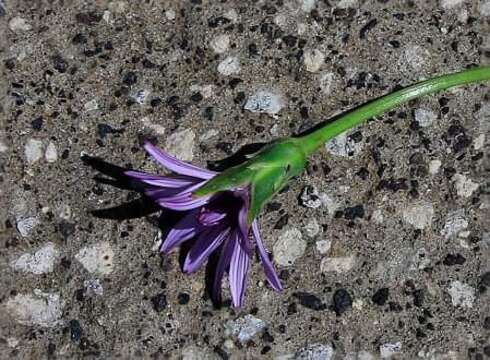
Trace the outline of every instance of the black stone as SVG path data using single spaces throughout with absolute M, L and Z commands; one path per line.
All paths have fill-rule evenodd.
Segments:
M 77 22 L 82 24 L 91 26 L 97 23 L 102 19 L 102 15 L 95 13 L 97 12 L 92 11 L 91 12 L 81 13 L 75 14 L 75 18 Z
M 288 224 L 289 218 L 289 214 L 283 214 L 285 215 L 281 216 L 274 226 L 274 229 L 280 230 L 281 229 Z
M 350 294 L 344 289 L 339 289 L 334 293 L 333 298 L 333 306 L 335 313 L 339 316 L 350 309 L 351 309 L 352 305 L 352 299 Z
M 197 93 L 192 94 L 190 98 L 193 102 L 198 103 L 203 99 L 203 97 L 201 93 L 199 92 L 195 92 Z
M 323 303 L 321 299 L 316 296 L 316 295 L 305 292 L 298 292 L 293 294 L 294 297 L 298 299 L 301 305 L 307 308 L 317 311 L 326 309 L 326 305 Z
M 160 293 L 151 298 L 151 301 L 153 305 L 154 310 L 157 312 L 162 312 L 167 306 L 167 301 L 166 296 L 164 293 Z
M 178 294 L 178 302 L 180 305 L 184 305 L 189 303 L 190 299 L 190 298 L 189 294 L 185 293 L 182 293 Z
M 443 264 L 447 266 L 461 265 L 465 263 L 466 259 L 460 254 L 459 253 L 455 254 L 447 254 L 443 261 Z
M 357 218 L 363 218 L 365 213 L 364 210 L 362 203 L 358 205 L 352 207 L 348 207 L 344 209 L 344 218 L 348 220 L 353 220 Z
M 34 130 L 39 131 L 42 129 L 43 123 L 44 122 L 42 117 L 39 117 L 31 121 L 31 126 Z
M 360 39 L 364 39 L 365 38 L 367 33 L 374 28 L 377 24 L 377 19 L 372 19 L 366 23 L 360 30 L 359 35 Z
M 484 319 L 483 324 L 483 328 L 487 330 L 490 330 L 490 316 L 488 316 Z
M 282 39 L 285 44 L 290 47 L 294 47 L 297 43 L 298 39 L 296 36 L 292 35 L 287 35 L 282 38 Z
M 52 56 L 53 66 L 59 73 L 65 73 L 67 69 L 68 65 L 66 61 L 59 55 Z
M 376 305 L 383 306 L 387 302 L 389 295 L 389 289 L 387 288 L 380 288 L 372 297 L 372 299 L 373 303 L 378 304 Z
M 135 72 L 131 71 L 128 71 L 123 77 L 123 83 L 129 86 L 136 84 L 137 80 L 137 75 Z
M 74 319 L 69 322 L 70 329 L 70 337 L 73 342 L 79 342 L 81 338 L 83 333 L 82 328 L 79 321 L 75 319 Z

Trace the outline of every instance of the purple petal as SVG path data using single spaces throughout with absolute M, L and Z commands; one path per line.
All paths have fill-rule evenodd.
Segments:
M 215 225 L 219 222 L 226 217 L 227 214 L 225 213 L 210 210 L 202 209 L 205 211 L 203 211 L 198 215 L 199 221 L 203 226 L 211 226 Z
M 178 211 L 184 211 L 194 209 L 203 205 L 209 202 L 210 197 L 206 196 L 197 198 L 194 198 L 193 192 L 206 182 L 201 182 L 192 186 L 191 186 L 172 196 L 156 198 L 155 200 L 162 207 Z
M 222 279 L 226 270 L 230 263 L 234 247 L 234 238 L 236 235 L 235 231 L 232 231 L 224 241 L 219 259 L 217 264 L 216 269 L 212 290 L 212 296 L 213 300 L 217 302 L 221 301 L 221 289 Z
M 162 165 L 168 169 L 178 174 L 185 175 L 198 178 L 207 180 L 215 176 L 216 173 L 208 170 L 200 168 L 195 166 L 181 161 L 173 157 L 159 149 L 152 144 L 147 141 L 144 145 L 145 150 L 157 161 Z
M 192 185 L 196 183 L 197 179 L 193 179 L 188 177 L 169 177 L 133 171 L 126 171 L 125 174 L 142 182 L 146 184 L 160 187 L 175 188 L 183 187 Z
M 192 211 L 187 214 L 171 229 L 162 245 L 160 249 L 161 252 L 167 254 L 175 248 L 184 242 L 196 236 L 201 230 L 197 217 L 198 211 Z
M 237 234 L 235 241 L 235 243 L 230 265 L 229 275 L 230 289 L 232 297 L 233 306 L 239 308 L 243 305 L 244 293 L 245 295 L 247 277 L 250 261 L 249 257 L 246 251 L 245 252 L 239 242 L 243 242 L 238 238 L 242 235 Z
M 255 240 L 259 251 L 259 255 L 261 259 L 267 279 L 272 288 L 277 291 L 282 291 L 283 289 L 282 285 L 275 270 L 273 265 L 265 248 L 262 241 L 259 230 L 258 225 L 255 219 L 252 224 L 252 229 Z
M 184 272 L 188 273 L 192 273 L 198 270 L 201 265 L 206 261 L 209 256 L 215 249 L 219 247 L 223 241 L 229 234 L 229 229 L 224 230 L 221 228 L 215 228 L 203 231 L 196 242 L 188 253 L 184 263 Z

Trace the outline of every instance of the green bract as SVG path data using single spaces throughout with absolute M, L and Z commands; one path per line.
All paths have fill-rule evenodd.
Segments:
M 229 168 L 209 181 L 202 187 L 195 192 L 195 196 L 203 196 L 213 194 L 221 191 L 225 191 L 240 188 L 248 188 L 251 193 L 250 204 L 247 218 L 248 218 L 249 225 L 257 215 L 262 207 L 270 198 L 284 187 L 291 178 L 300 175 L 306 165 L 307 157 L 300 145 L 299 139 L 291 138 L 287 138 L 270 143 L 248 160 L 239 165 Z

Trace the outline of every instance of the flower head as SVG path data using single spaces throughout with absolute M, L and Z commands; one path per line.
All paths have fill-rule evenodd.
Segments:
M 170 230 L 162 244 L 160 251 L 166 255 L 185 242 L 195 239 L 185 259 L 183 269 L 187 273 L 193 273 L 201 267 L 213 252 L 219 252 L 219 256 L 213 284 L 212 295 L 215 300 L 219 300 L 221 293 L 221 281 L 228 270 L 231 295 L 234 307 L 239 307 L 243 304 L 248 272 L 253 251 L 254 244 L 256 245 L 267 279 L 272 288 L 278 291 L 282 290 L 282 286 L 260 236 L 257 220 L 248 221 L 251 197 L 247 183 L 196 196 L 196 192 L 212 179 L 219 177 L 217 173 L 182 162 L 165 153 L 150 143 L 144 145 L 147 152 L 158 162 L 174 174 L 164 176 L 128 170 L 125 174 L 143 184 L 145 194 L 163 208 L 185 212 L 181 220 Z

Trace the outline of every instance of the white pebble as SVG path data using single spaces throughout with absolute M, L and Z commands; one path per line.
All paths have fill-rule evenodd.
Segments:
M 374 211 L 373 212 L 371 218 L 374 222 L 378 224 L 382 224 L 384 221 L 384 216 L 382 211 L 378 209 Z
M 334 272 L 341 274 L 341 273 L 345 273 L 351 270 L 354 266 L 356 262 L 355 256 L 351 255 L 352 256 L 340 257 L 331 257 L 323 258 L 321 262 L 320 267 L 321 272 L 325 273 Z
M 358 6 L 358 0 L 340 0 L 336 5 L 337 8 L 345 9 L 348 8 L 354 8 Z
M 472 287 L 457 280 L 452 282 L 448 290 L 449 295 L 450 294 L 453 306 L 467 308 L 472 308 L 475 300 L 475 289 Z
M 40 222 L 38 218 L 34 217 L 21 217 L 16 220 L 16 227 L 21 236 L 25 237 L 29 236 L 29 235 L 32 231 Z
M 330 95 L 332 92 L 333 85 L 335 78 L 335 74 L 331 72 L 324 72 L 320 74 L 319 79 L 319 86 L 321 90 L 324 95 Z
M 305 234 L 309 237 L 311 238 L 315 237 L 319 233 L 321 229 L 319 224 L 316 218 L 311 218 L 305 226 L 304 229 Z
M 437 118 L 437 114 L 431 110 L 429 109 L 419 108 L 414 111 L 415 121 L 416 119 L 417 123 L 422 127 L 429 127 Z
M 325 240 L 321 240 L 317 241 L 315 245 L 318 252 L 323 255 L 327 254 L 331 248 L 331 241 L 326 239 Z
M 132 97 L 138 105 L 144 105 L 146 102 L 150 94 L 150 91 L 145 89 L 141 89 L 137 91 L 132 95 Z
M 297 228 L 291 228 L 284 231 L 278 238 L 273 247 L 273 252 L 275 261 L 280 265 L 284 266 L 288 266 L 292 265 L 295 261 L 303 255 L 306 249 L 307 244 L 302 238 L 302 234 Z
M 441 234 L 445 239 L 449 239 L 454 237 L 458 235 L 459 233 L 467 228 L 469 224 L 466 218 L 464 209 L 459 209 L 449 213 L 446 219 L 443 229 L 441 230 Z
M 250 314 L 248 314 L 235 320 L 229 321 L 225 324 L 225 336 L 233 336 L 237 338 L 241 343 L 245 343 L 252 339 L 255 335 L 262 333 L 266 328 L 266 322 Z
M 187 129 L 172 133 L 167 139 L 165 149 L 169 153 L 179 159 L 183 161 L 191 161 L 194 156 L 194 149 L 195 133 L 190 129 Z
M 480 134 L 475 138 L 473 142 L 473 146 L 475 150 L 479 150 L 482 149 L 485 143 L 485 134 Z
M 315 8 L 316 4 L 316 0 L 299 0 L 301 6 L 301 10 L 305 12 L 310 12 Z
M 49 142 L 45 152 L 45 159 L 48 163 L 52 163 L 57 161 L 58 157 L 57 149 L 55 144 L 53 142 Z
M 324 62 L 325 58 L 324 53 L 317 49 L 309 49 L 304 52 L 303 58 L 304 64 L 308 72 L 318 72 L 322 66 Z
M 24 325 L 37 325 L 43 327 L 53 327 L 59 324 L 63 313 L 62 311 L 64 304 L 59 294 L 57 293 L 45 293 L 38 289 L 35 289 L 33 295 L 29 294 L 19 294 L 9 299 L 6 304 L 6 308 L 16 321 Z
M 217 69 L 219 73 L 223 75 L 228 76 L 235 74 L 238 74 L 240 71 L 240 62 L 238 58 L 233 56 L 229 56 L 220 62 Z
M 99 279 L 90 279 L 85 281 L 84 282 L 84 286 L 88 294 L 93 294 L 97 296 L 103 296 L 103 287 Z
M 421 70 L 425 65 L 430 57 L 430 53 L 425 49 L 420 46 L 416 45 L 411 45 L 406 48 L 403 54 L 403 58 L 400 62 L 400 66 L 406 67 L 408 65 L 411 69 L 416 70 Z
M 172 9 L 169 9 L 165 11 L 165 15 L 167 19 L 168 20 L 170 21 L 175 20 L 176 16 L 176 12 Z
M 311 344 L 306 347 L 299 349 L 296 353 L 294 357 L 295 360 L 329 360 L 333 359 L 334 351 L 333 347 L 329 344 Z
M 229 48 L 230 43 L 230 39 L 228 35 L 224 34 L 222 34 L 215 37 L 211 40 L 210 45 L 214 52 L 218 54 L 221 54 L 226 52 Z
M 43 144 L 41 140 L 30 138 L 26 143 L 24 152 L 28 164 L 31 165 L 38 161 L 42 158 L 43 154 Z
M 148 117 L 144 117 L 140 120 L 143 124 L 144 128 L 151 130 L 153 132 L 158 135 L 164 135 L 165 133 L 165 127 L 159 124 L 153 123 L 151 121 Z
M 28 23 L 26 19 L 19 17 L 13 17 L 9 22 L 9 28 L 14 32 L 28 31 L 32 29 L 32 26 Z
M 253 112 L 266 113 L 270 115 L 274 115 L 278 113 L 284 106 L 284 102 L 281 96 L 277 94 L 267 91 L 259 91 L 254 94 L 248 98 L 244 106 L 244 109 Z
M 431 225 L 434 214 L 434 209 L 432 204 L 428 202 L 419 202 L 421 203 L 416 203 L 410 206 L 403 211 L 403 220 L 407 223 L 411 225 L 416 229 L 423 229 Z
M 59 257 L 60 253 L 53 243 L 47 243 L 47 244 L 35 252 L 34 254 L 26 253 L 21 256 L 16 260 L 11 262 L 11 266 L 14 270 L 19 271 L 31 273 L 38 275 L 40 274 L 52 272 L 55 264 Z
M 466 198 L 470 197 L 479 187 L 479 184 L 466 177 L 465 175 L 461 174 L 455 174 L 452 179 L 456 190 L 457 195 L 461 197 Z
M 380 355 L 382 359 L 387 359 L 391 358 L 396 355 L 396 354 L 401 352 L 402 346 L 401 342 L 397 342 L 395 343 L 390 343 L 382 344 L 380 347 Z
M 480 2 L 479 7 L 479 11 L 482 16 L 489 17 L 490 15 L 490 0 L 484 0 Z
M 436 159 L 435 160 L 431 160 L 429 163 L 429 173 L 432 175 L 436 175 L 439 171 L 442 164 L 442 163 L 440 160 Z
M 84 247 L 75 255 L 75 259 L 82 264 L 83 267 L 90 273 L 94 273 L 103 275 L 107 275 L 111 273 L 114 269 L 113 262 L 114 254 L 113 250 L 108 242 L 102 242 L 89 247 Z
M 98 104 L 96 99 L 93 99 L 84 104 L 84 110 L 87 111 L 94 111 L 98 109 Z
M 443 9 L 448 10 L 459 6 L 463 4 L 465 0 L 440 0 L 440 5 Z
M 328 141 L 325 145 L 327 151 L 336 156 L 346 157 L 355 156 L 359 154 L 362 149 L 362 142 L 357 143 L 352 139 L 345 133 L 343 133 Z
M 0 153 L 4 153 L 7 152 L 8 148 L 7 144 L 2 140 L 4 139 L 0 139 Z
M 231 22 L 236 23 L 238 20 L 238 14 L 236 10 L 234 9 L 230 9 L 224 13 L 223 16 L 231 21 Z

